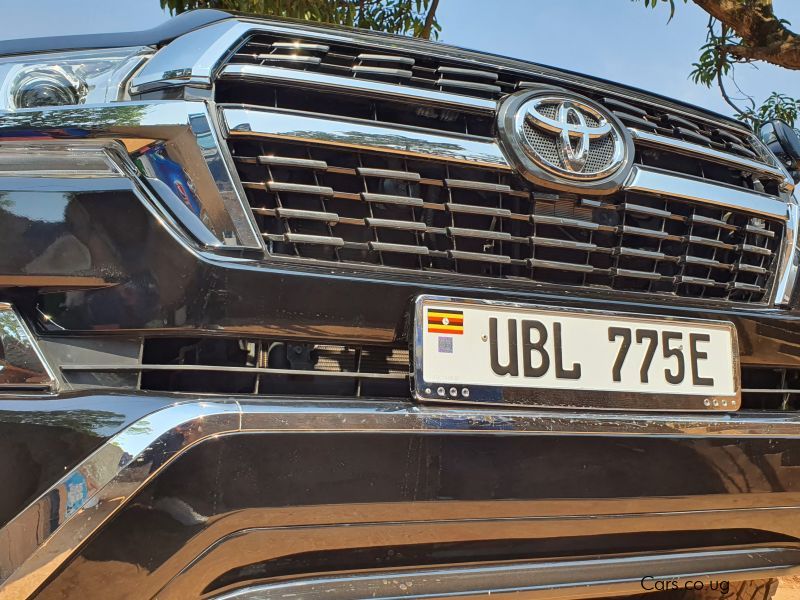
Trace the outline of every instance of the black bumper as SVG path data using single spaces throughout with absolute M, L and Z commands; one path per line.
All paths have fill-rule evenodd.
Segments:
M 749 548 L 751 571 L 776 575 L 786 571 L 786 555 L 764 567 L 763 551 L 800 549 L 800 418 L 789 415 L 651 415 L 439 408 L 381 401 L 305 400 L 239 402 L 234 398 L 210 402 L 166 397 L 87 396 L 72 398 L 73 410 L 37 427 L 78 429 L 76 405 L 97 408 L 127 407 L 128 417 L 118 424 L 120 432 L 106 440 L 111 430 L 93 427 L 97 448 L 87 459 L 84 448 L 60 455 L 62 462 L 74 461 L 61 480 L 0 529 L 0 538 L 19 551 L 2 561 L 6 590 L 24 597 L 40 588 L 43 599 L 81 593 L 82 597 L 190 597 L 274 578 L 346 571 L 512 561 L 573 560 L 580 557 L 709 552 L 727 561 L 726 553 Z M 49 453 L 35 453 L 36 437 L 27 436 L 24 409 L 0 413 L 7 429 L 21 433 L 3 440 L 29 452 L 30 460 L 15 460 L 11 481 L 53 459 Z M 114 579 L 114 589 L 97 585 L 98 577 Z

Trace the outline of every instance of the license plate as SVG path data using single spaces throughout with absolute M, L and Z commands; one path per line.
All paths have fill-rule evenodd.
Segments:
M 427 401 L 550 407 L 640 410 L 738 410 L 740 403 L 739 363 L 736 330 L 731 322 L 630 315 L 599 311 L 562 309 L 486 301 L 475 301 L 423 296 L 416 301 L 413 354 L 415 395 L 419 401 Z

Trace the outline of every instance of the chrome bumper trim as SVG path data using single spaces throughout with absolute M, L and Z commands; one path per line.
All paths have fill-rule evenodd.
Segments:
M 633 128 L 628 128 L 634 140 L 640 144 L 655 148 L 667 148 L 686 155 L 732 166 L 747 171 L 761 174 L 787 181 L 787 185 L 791 180 L 783 170 L 777 167 L 744 157 L 710 148 L 678 139 L 672 138 Z
M 433 158 L 467 164 L 505 169 L 511 168 L 494 140 L 475 136 L 434 134 L 427 130 L 379 125 L 364 120 L 334 118 L 324 115 L 312 116 L 308 113 L 224 105 L 222 111 L 228 137 L 261 137 L 281 140 L 300 141 L 381 152 L 385 152 L 423 158 Z
M 439 91 L 354 78 L 268 66 L 232 64 L 224 67 L 219 76 L 220 79 L 245 79 L 262 82 L 271 82 L 289 84 L 296 87 L 318 89 L 353 94 L 361 96 L 400 100 L 405 102 L 414 101 L 427 105 L 492 114 L 496 109 L 496 101 Z
M 626 190 L 650 194 L 665 195 L 692 201 L 718 205 L 739 209 L 785 221 L 789 218 L 787 203 L 774 197 L 754 192 L 749 192 L 733 187 L 715 183 L 710 183 L 701 179 L 637 165 L 632 170 L 624 186 Z
M 744 549 L 678 552 L 569 560 L 483 564 L 422 569 L 400 569 L 333 576 L 302 578 L 253 586 L 215 596 L 213 600 L 294 600 L 298 598 L 312 599 L 333 597 L 339 600 L 409 598 L 500 596 L 524 593 L 526 598 L 561 599 L 642 593 L 648 588 L 655 589 L 654 581 L 673 581 L 680 589 L 699 581 L 706 587 L 719 584 L 720 580 L 739 581 L 796 573 L 800 568 L 800 549 L 779 547 L 756 547 Z
M 0 548 L 14 548 L 14 552 L 0 552 L 0 597 L 29 597 L 76 552 L 80 545 L 127 503 L 129 499 L 180 454 L 206 439 L 229 434 L 286 432 L 309 433 L 389 433 L 513 435 L 566 435 L 800 438 L 800 415 L 696 414 L 689 415 L 546 411 L 492 410 L 475 408 L 421 407 L 410 403 L 378 401 L 280 401 L 253 403 L 233 401 L 193 402 L 171 405 L 136 422 L 112 438 L 64 477 L 0 530 Z M 69 484 L 77 479 L 86 482 L 87 495 L 77 504 L 65 504 Z M 40 515 L 53 515 L 44 520 Z

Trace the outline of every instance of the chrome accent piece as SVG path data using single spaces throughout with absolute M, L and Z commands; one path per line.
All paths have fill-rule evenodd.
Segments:
M 375 203 L 394 204 L 405 205 L 413 207 L 419 207 L 423 206 L 424 202 L 421 198 L 384 194 L 372 193 L 361 193 L 361 197 L 365 202 Z
M 297 50 L 314 52 L 325 53 L 329 52 L 330 46 L 323 44 L 296 42 L 275 42 L 270 45 L 275 49 L 288 50 Z
M 484 92 L 495 94 L 502 92 L 502 88 L 499 86 L 484 83 L 468 81 L 456 80 L 444 78 L 439 78 L 434 84 L 441 87 L 453 87 Z
M 660 239 L 666 239 L 671 237 L 675 237 L 664 231 L 647 229 L 635 226 L 624 225 L 617 228 L 619 232 L 624 233 L 622 234 L 638 235 Z
M 397 229 L 423 232 L 427 230 L 426 224 L 413 221 L 405 221 L 385 219 L 367 217 L 365 220 L 366 224 L 371 227 Z
M 289 183 L 270 181 L 265 183 L 266 188 L 269 192 L 278 193 L 283 192 L 309 194 L 330 197 L 334 196 L 334 191 L 331 187 L 313 185 Z
M 630 256 L 649 259 L 658 261 L 667 260 L 671 260 L 676 261 L 680 260 L 679 257 L 669 256 L 661 252 L 638 249 L 621 246 L 614 250 L 613 255 Z
M 218 436 L 282 432 L 315 431 L 335 434 L 352 432 L 442 434 L 516 435 L 663 436 L 770 439 L 800 437 L 800 415 L 792 413 L 772 414 L 647 414 L 588 411 L 571 412 L 540 410 L 491 409 L 462 406 L 456 408 L 376 401 L 259 402 L 249 403 L 215 401 L 174 404 L 133 423 L 112 438 L 64 476 L 0 530 L 0 547 L 14 548 L 16 552 L 0 554 L 0 596 L 28 598 L 75 553 L 81 544 L 119 512 L 142 488 L 191 447 Z M 93 483 L 79 505 L 65 504 L 70 482 L 78 478 Z
M 533 246 L 553 247 L 564 248 L 590 252 L 597 250 L 598 246 L 592 243 L 579 242 L 566 239 L 554 239 L 535 236 L 528 237 Z
M 731 269 L 731 265 L 723 263 L 719 261 L 712 259 L 693 256 L 689 255 L 683 257 L 683 262 L 687 264 L 692 264 L 710 267 L 712 268 Z
M 615 275 L 621 277 L 635 278 L 639 279 L 658 280 L 665 279 L 668 278 L 658 273 L 652 272 L 629 269 L 617 268 L 610 268 L 611 272 Z
M 332 224 L 339 222 L 339 215 L 335 213 L 324 212 L 308 210 L 292 209 L 280 207 L 274 209 L 276 215 L 281 218 L 312 220 L 326 222 Z M 258 212 L 258 209 L 253 209 L 257 212 Z
M 571 227 L 590 230 L 597 230 L 605 227 L 597 223 L 575 219 L 536 214 L 532 214 L 530 217 L 530 221 L 537 224 L 556 225 L 556 226 Z
M 416 62 L 414 58 L 394 55 L 379 54 L 361 53 L 356 57 L 358 61 L 377 62 L 386 62 L 411 66 L 413 66 Z
M 424 246 L 416 246 L 401 244 L 378 242 L 371 241 L 367 243 L 370 250 L 381 252 L 391 252 L 424 255 L 429 255 L 429 249 Z
M 453 250 L 448 250 L 447 254 L 450 259 L 482 262 L 504 264 L 511 264 L 512 260 L 510 257 L 503 255 L 497 255 L 463 251 Z
M 510 233 L 499 231 L 474 229 L 455 227 L 446 227 L 447 234 L 453 237 L 465 237 L 480 238 L 490 240 L 511 240 L 512 238 Z
M 487 80 L 493 82 L 498 80 L 498 75 L 494 72 L 455 67 L 441 66 L 437 69 L 437 73 L 445 75 L 464 76 Z
M 466 189 L 479 191 L 503 193 L 508 193 L 512 191 L 512 189 L 509 185 L 478 181 L 451 179 L 445 179 L 444 182 L 447 187 L 451 188 Z
M 466 164 L 508 169 L 509 165 L 494 142 L 487 138 L 459 135 L 438 135 L 416 129 L 374 125 L 369 122 L 355 119 L 337 119 L 326 117 L 314 117 L 288 111 L 245 108 L 226 106 L 222 111 L 227 130 L 227 135 L 231 137 L 260 137 L 280 140 L 299 141 L 427 158 L 432 158 Z
M 686 283 L 713 287 L 719 284 L 715 281 L 707 278 L 703 278 L 699 277 L 682 275 L 684 276 L 678 276 L 678 280 L 683 283 Z
M 570 271 L 582 273 L 594 273 L 597 269 L 591 265 L 581 264 L 565 263 L 557 261 L 553 261 L 537 259 L 527 259 L 526 262 L 529 267 L 534 268 L 541 268 Z
M 452 212 L 457 213 L 471 214 L 492 216 L 501 217 L 511 217 L 513 213 L 508 209 L 490 207 L 475 205 L 460 204 L 449 202 L 445 204 L 446 209 Z
M 385 179 L 393 179 L 418 182 L 422 178 L 418 173 L 385 169 L 357 167 L 355 172 L 359 175 L 365 177 L 373 177 Z
M 766 256 L 772 256 L 772 252 L 770 249 L 750 244 L 743 243 L 739 245 L 740 250 L 744 252 L 749 252 L 759 254 Z
M 4 138 L 27 139 L 39 144 L 50 138 L 64 143 L 65 130 L 81 140 L 107 140 L 121 143 L 137 162 L 142 173 L 126 173 L 130 176 L 143 174 L 157 180 L 156 172 L 149 167 L 150 152 L 163 152 L 165 158 L 180 165 L 191 183 L 203 212 L 205 225 L 217 240 L 216 246 L 261 249 L 260 238 L 249 210 L 241 200 L 245 196 L 232 172 L 227 158 L 227 149 L 220 145 L 213 123 L 213 117 L 203 102 L 164 101 L 119 103 L 100 105 L 21 110 L 0 114 L 0 143 Z M 163 183 L 171 189 L 173 181 Z
M 626 211 L 631 212 L 664 218 L 670 218 L 674 215 L 671 212 L 646 206 L 639 205 L 628 202 L 624 202 L 618 207 Z
M 734 549 L 678 551 L 647 553 L 579 559 L 560 559 L 531 562 L 522 561 L 473 564 L 432 568 L 403 568 L 337 575 L 312 576 L 245 587 L 216 596 L 212 600 L 322 600 L 328 598 L 339 600 L 417 598 L 520 596 L 563 600 L 582 597 L 607 597 L 641 592 L 644 583 L 669 581 L 681 590 L 699 581 L 707 589 L 713 582 L 762 578 L 793 573 L 800 569 L 800 549 L 777 546 Z
M 329 167 L 325 161 L 304 159 L 290 157 L 270 156 L 259 156 L 257 161 L 261 164 L 265 164 L 271 166 L 285 167 L 302 168 L 306 168 L 314 170 L 325 170 Z
M 783 241 L 781 253 L 781 263 L 777 272 L 778 277 L 775 289 L 775 303 L 782 306 L 788 306 L 791 302 L 799 281 L 798 274 L 800 270 L 800 206 L 796 197 L 792 196 L 787 206 L 789 217 L 786 226 L 786 233 Z
M 365 73 L 388 76 L 396 77 L 404 79 L 410 79 L 413 75 L 412 71 L 409 70 L 365 65 L 355 65 L 351 67 L 351 71 L 356 75 L 360 73 Z
M 739 271 L 755 273 L 756 274 L 764 274 L 768 273 L 768 270 L 762 267 L 747 264 L 743 263 L 740 263 L 734 266 L 734 268 Z
M 343 247 L 345 243 L 343 239 L 337 237 L 290 233 L 285 233 L 283 237 L 285 241 L 290 243 L 311 244 L 323 245 L 337 247 Z
M 412 100 L 428 105 L 465 110 L 470 112 L 491 113 L 496 109 L 496 101 L 454 94 L 437 90 L 431 90 L 349 77 L 259 65 L 239 64 L 232 64 L 224 67 L 220 74 L 221 79 L 248 79 L 276 83 L 283 85 L 289 84 L 303 88 L 324 90 L 405 102 Z
M 725 206 L 784 220 L 788 219 L 786 203 L 774 197 L 721 184 L 713 183 L 685 175 L 680 175 L 657 169 L 635 165 L 632 170 L 624 186 L 626 190 L 649 194 L 670 196 L 698 202 Z
M 498 115 L 499 142 L 507 157 L 523 176 L 538 184 L 561 190 L 607 194 L 618 190 L 628 173 L 634 157 L 633 143 L 626 127 L 609 111 L 587 97 L 564 90 L 543 86 L 511 95 L 500 104 Z
M 760 292 L 764 290 L 761 287 L 756 285 L 739 282 L 732 282 L 727 285 L 733 289 Z
M 785 179 L 786 175 L 782 169 L 762 162 L 712 148 L 684 141 L 673 137 L 669 137 L 633 128 L 628 128 L 633 138 L 641 144 L 657 148 L 667 148 L 682 154 L 725 164 L 748 171 L 781 179 Z
M 692 222 L 710 225 L 717 227 L 726 229 L 735 230 L 736 226 L 721 220 L 708 217 L 694 213 L 693 213 L 691 217 Z
M 21 317 L 16 312 L 11 304 L 5 303 L 0 303 L 0 393 L 11 390 L 18 391 L 52 391 L 56 386 L 56 378 L 39 348 L 34 338 Z
M 321 58 L 313 56 L 282 54 L 260 54 L 255 57 L 257 60 L 269 62 L 283 63 L 285 62 L 303 64 L 317 65 L 321 63 Z

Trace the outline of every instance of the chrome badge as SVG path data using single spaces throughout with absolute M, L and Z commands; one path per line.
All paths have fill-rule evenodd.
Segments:
M 621 186 L 629 170 L 633 157 L 633 144 L 626 128 L 612 113 L 588 98 L 565 90 L 543 87 L 511 95 L 502 103 L 499 113 L 499 131 L 501 146 L 512 164 L 529 180 L 561 190 L 591 192 L 601 194 L 614 192 Z

